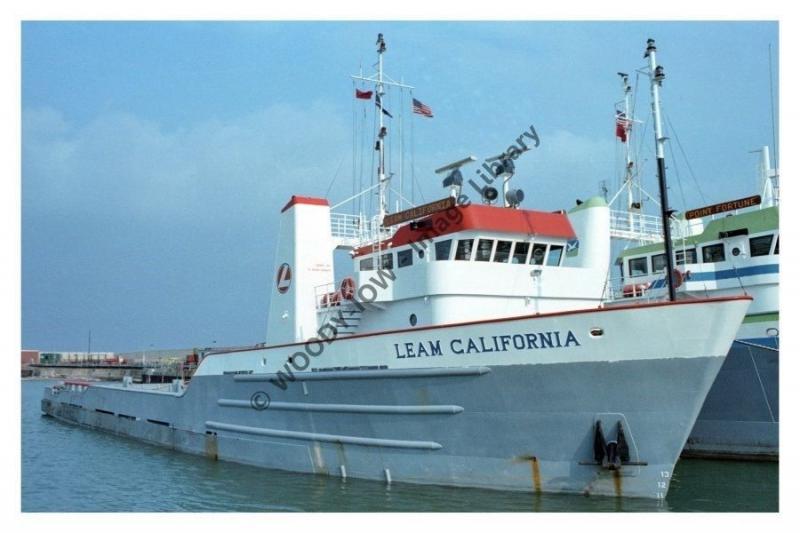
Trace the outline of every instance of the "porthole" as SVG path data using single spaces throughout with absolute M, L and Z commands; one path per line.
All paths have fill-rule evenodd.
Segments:
M 412 327 L 417 325 L 417 315 L 412 313 L 409 317 L 409 322 Z
M 266 366 L 267 364 L 267 358 L 265 357 L 264 356 L 261 360 L 261 366 Z
M 731 252 L 733 256 L 739 256 L 741 252 L 740 248 L 736 247 L 734 247 Z
M 420 259 L 424 258 L 424 250 L 418 250 L 418 256 Z
M 601 337 L 604 335 L 604 331 L 602 328 L 598 327 L 592 327 L 589 332 L 592 337 Z

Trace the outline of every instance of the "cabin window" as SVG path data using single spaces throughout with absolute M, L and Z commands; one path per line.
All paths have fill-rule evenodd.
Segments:
M 486 239 L 480 239 L 478 242 L 476 254 L 475 261 L 481 261 L 486 262 L 490 261 L 494 241 Z
M 695 249 L 684 249 L 676 252 L 676 265 L 691 264 L 697 263 L 697 253 Z
M 458 241 L 455 256 L 455 260 L 465 260 L 469 261 L 471 259 L 473 244 L 473 239 L 464 239 Z
M 647 257 L 639 257 L 637 258 L 633 258 L 629 260 L 629 276 L 642 276 L 648 274 L 647 267 Z
M 387 254 L 383 254 L 381 257 L 381 265 L 382 269 L 385 269 L 390 270 L 394 268 L 393 263 L 393 254 L 389 253 Z
M 720 243 L 703 247 L 702 249 L 703 263 L 709 263 L 720 262 L 725 260 L 724 246 Z
M 413 258 L 412 249 L 398 251 L 397 256 L 398 268 L 402 268 L 404 267 L 411 266 L 413 262 Z
M 543 265 L 547 246 L 546 244 L 533 244 L 533 250 L 531 255 L 530 264 L 535 265 Z
M 512 263 L 517 264 L 525 264 L 530 247 L 530 242 L 515 242 L 514 252 L 512 258 Z
M 564 246 L 559 245 L 551 245 L 547 258 L 547 266 L 559 266 L 561 259 Z
M 661 272 L 667 268 L 666 254 L 660 254 L 652 256 L 651 260 L 652 264 L 652 272 L 655 273 Z
M 777 255 L 779 254 L 779 236 L 776 240 L 776 242 L 774 254 Z
M 448 239 L 449 240 L 439 241 L 435 243 L 435 256 L 436 260 L 448 260 L 450 256 L 450 251 L 452 246 L 452 240 Z
M 373 257 L 367 257 L 369 258 L 362 259 L 359 264 L 359 267 L 360 271 L 369 271 L 374 269 L 374 262 Z
M 494 256 L 494 262 L 507 263 L 509 259 L 511 253 L 512 243 L 511 241 L 498 241 Z
M 750 255 L 754 257 L 757 256 L 762 256 L 769 255 L 772 246 L 773 234 L 755 237 L 749 239 L 750 251 Z

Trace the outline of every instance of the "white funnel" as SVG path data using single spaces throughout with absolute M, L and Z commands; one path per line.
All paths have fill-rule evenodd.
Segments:
M 275 259 L 275 266 L 271 278 L 271 292 L 266 341 L 268 345 L 304 341 L 315 336 L 318 329 L 315 296 L 332 288 L 324 286 L 333 284 L 333 246 L 330 227 L 330 208 L 327 199 L 293 196 L 282 210 Z
M 574 208 L 568 213 L 568 217 L 575 231 L 578 242 L 569 245 L 563 266 L 587 268 L 598 268 L 604 272 L 608 270 L 610 254 L 610 213 L 609 208 L 604 198 L 598 196 L 586 200 Z

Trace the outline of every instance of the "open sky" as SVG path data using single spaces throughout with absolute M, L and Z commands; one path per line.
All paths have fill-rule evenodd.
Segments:
M 393 171 L 405 174 L 405 192 L 410 191 L 412 119 L 416 201 L 435 199 L 445 194 L 433 169 L 471 154 L 481 159 L 499 153 L 533 124 L 542 144 L 518 160 L 515 184 L 526 191 L 525 207 L 548 210 L 572 207 L 576 199 L 597 194 L 604 179 L 612 193 L 621 171 L 621 149 L 614 136 L 614 103 L 621 98 L 618 70 L 632 73 L 644 66 L 645 39 L 655 38 L 667 76 L 662 95 L 676 159 L 666 152 L 673 208 L 681 210 L 756 193 L 756 149 L 774 142 L 770 105 L 769 46 L 777 81 L 778 24 L 737 22 L 327 23 L 104 23 L 26 22 L 22 28 L 22 345 L 34 349 L 85 349 L 90 328 L 93 350 L 126 351 L 144 348 L 244 344 L 264 341 L 269 290 L 274 276 L 273 249 L 279 211 L 292 194 L 327 196 L 333 203 L 352 194 L 354 108 L 357 126 L 372 106 L 353 99 L 352 74 L 373 64 L 375 35 L 382 31 L 387 39 L 386 72 L 415 86 L 414 96 L 433 108 L 433 120 L 400 112 L 397 94 L 387 99 L 394 136 Z M 639 152 L 645 188 L 655 191 L 652 132 L 648 123 Z M 644 77 L 637 91 L 637 118 L 646 123 L 649 107 Z M 355 175 L 369 175 L 370 152 L 355 157 Z M 405 160 L 399 163 L 399 132 L 404 130 Z

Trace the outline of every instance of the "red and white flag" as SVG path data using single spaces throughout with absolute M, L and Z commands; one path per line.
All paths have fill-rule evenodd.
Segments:
M 373 91 L 362 91 L 358 89 L 356 89 L 355 96 L 358 99 L 363 99 L 368 100 L 372 99 L 373 93 Z
M 616 117 L 616 136 L 623 142 L 627 142 L 628 131 L 630 130 L 631 121 L 627 119 L 627 118 L 624 112 L 618 110 Z

